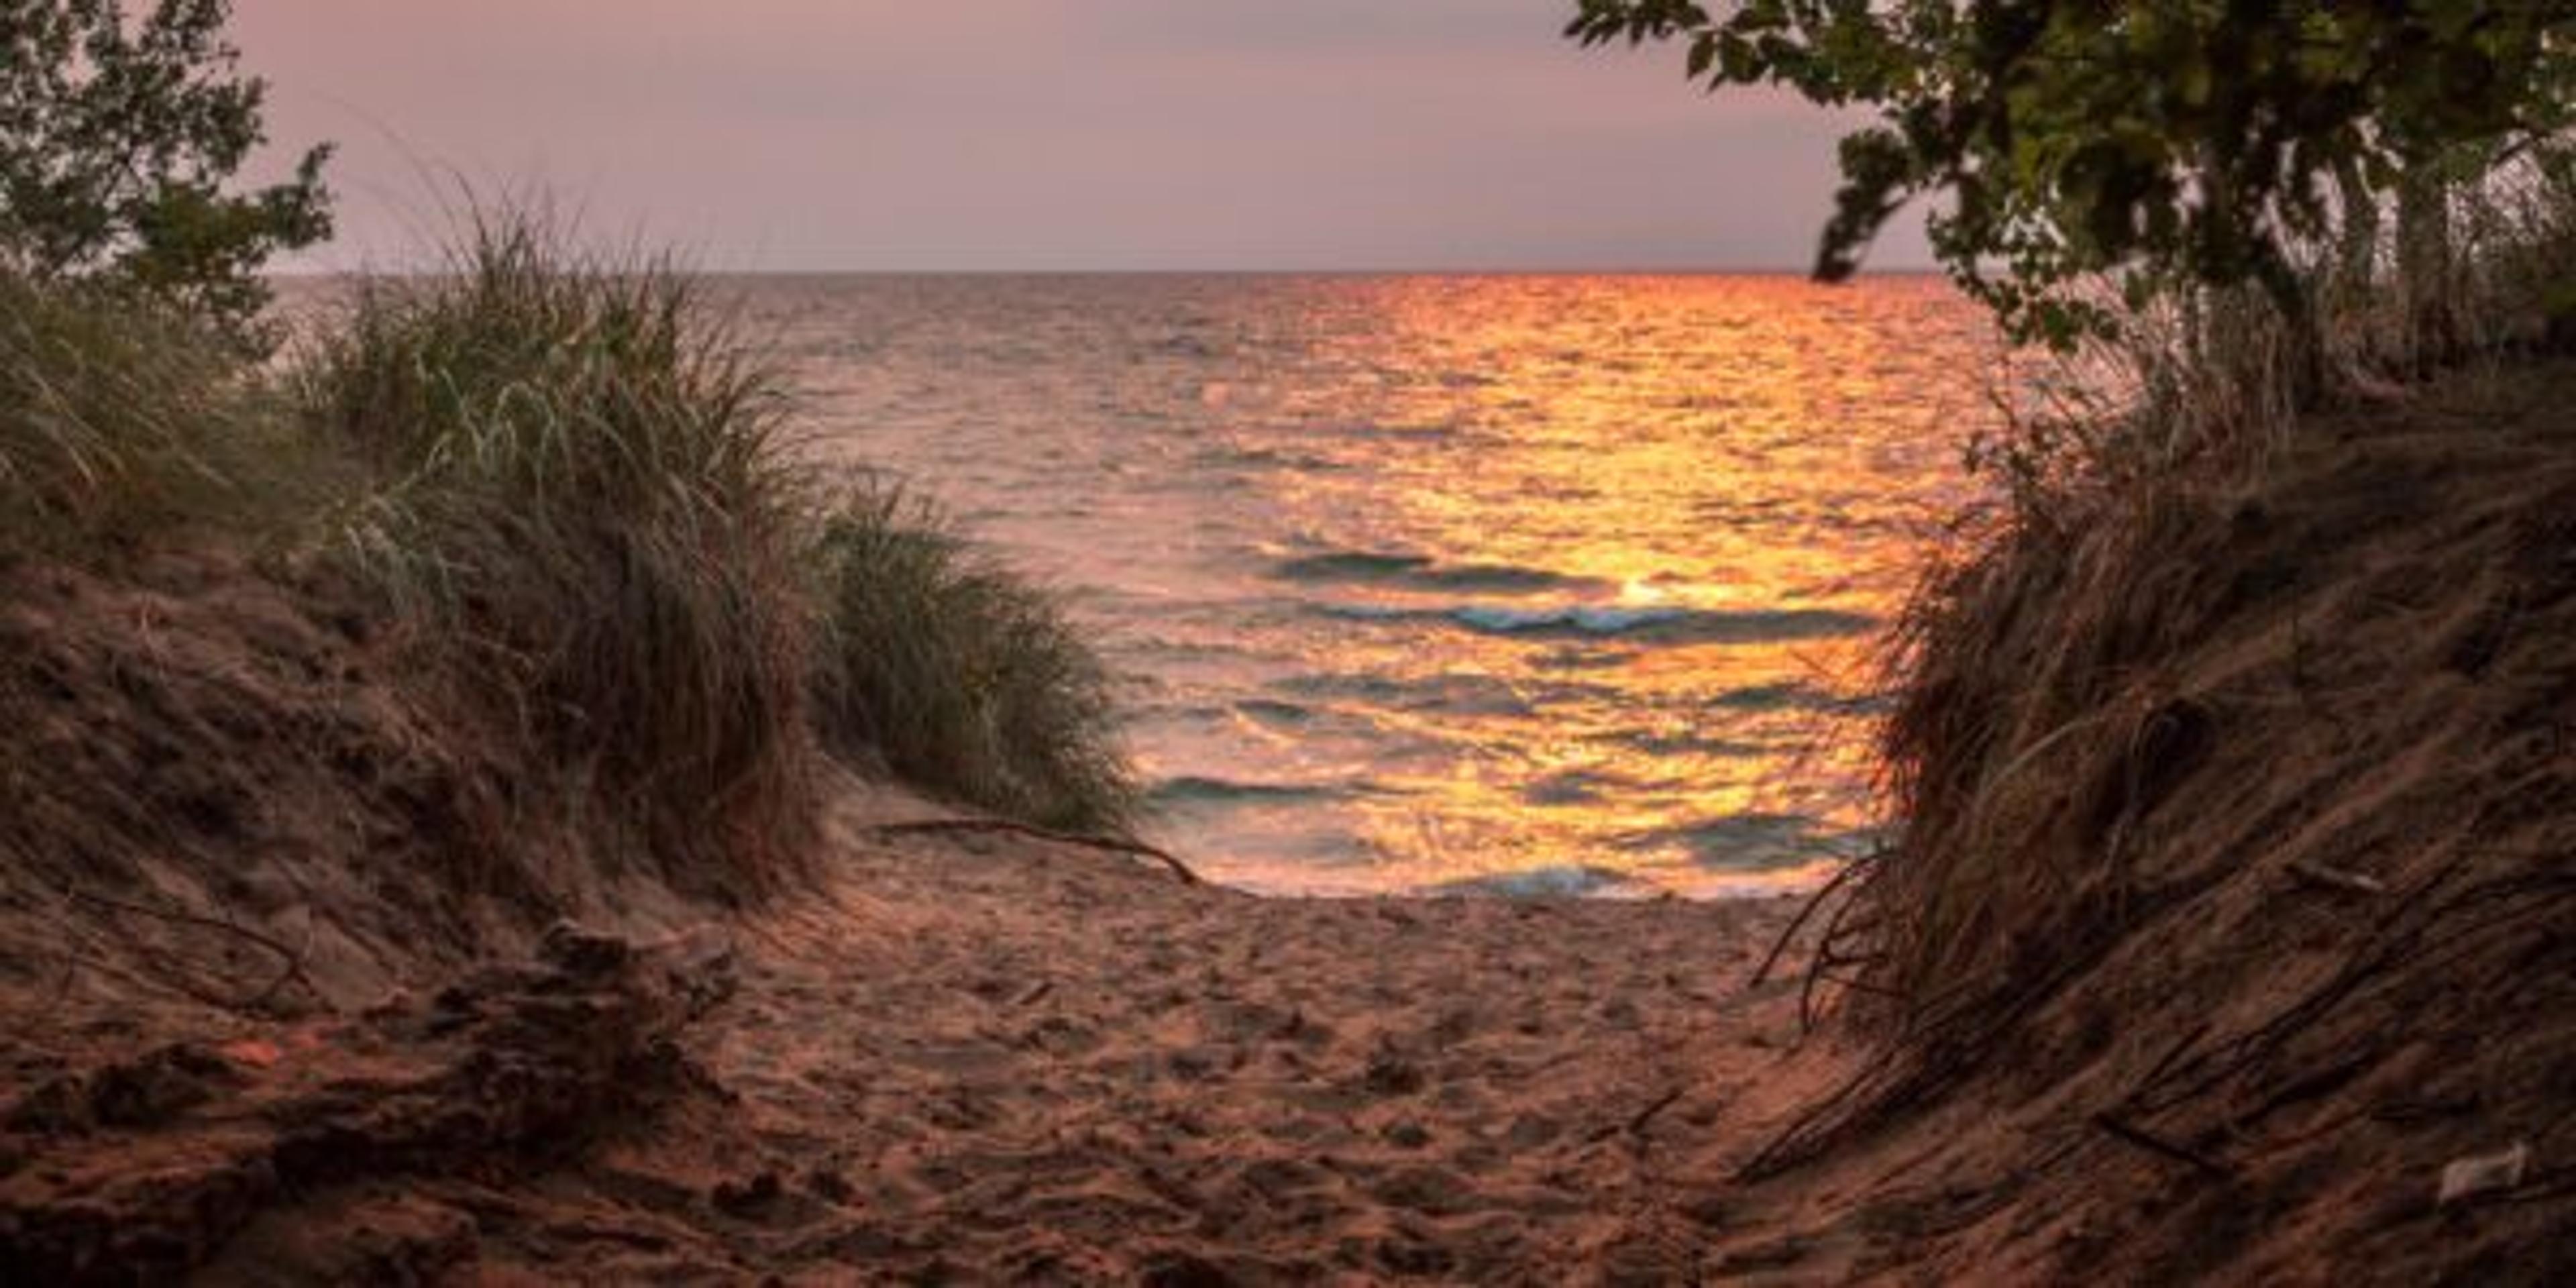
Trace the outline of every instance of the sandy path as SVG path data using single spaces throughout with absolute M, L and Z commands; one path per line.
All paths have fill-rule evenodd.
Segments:
M 1792 989 L 1743 989 L 1786 904 L 1271 901 L 1177 883 L 1156 867 L 1016 838 L 964 835 L 872 843 L 854 831 L 825 898 L 758 921 L 739 941 L 737 993 L 683 1038 L 721 1093 L 665 1112 L 536 1187 L 488 1195 L 477 1217 L 482 1275 L 780 1275 L 791 1280 L 1299 1282 L 1383 1279 L 1690 1281 L 1711 1269 L 1725 1210 L 1722 1167 L 1792 1095 L 1777 1073 L 1795 1026 Z

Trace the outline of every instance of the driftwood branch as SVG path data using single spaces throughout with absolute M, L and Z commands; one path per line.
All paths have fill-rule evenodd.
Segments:
M 1139 856 L 1157 861 L 1187 885 L 1206 883 L 1176 855 L 1132 839 L 1071 833 L 1003 819 L 951 817 L 874 824 L 870 829 L 881 837 L 946 832 L 997 833 L 1023 836 L 1054 843 Z

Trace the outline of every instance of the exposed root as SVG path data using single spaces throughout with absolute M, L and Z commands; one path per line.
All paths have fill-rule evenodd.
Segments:
M 19 1091 L 0 1118 L 0 1261 L 36 1283 L 119 1283 L 177 1275 L 208 1263 L 240 1231 L 268 1210 L 322 1203 L 334 1188 L 376 1176 L 490 1175 L 576 1151 L 591 1131 L 689 1081 L 670 1036 L 693 1011 L 675 981 L 622 941 L 565 930 L 549 937 L 543 962 L 482 971 L 427 1000 L 388 1007 L 357 1021 L 257 1029 L 224 1043 L 180 1042 L 61 1074 Z

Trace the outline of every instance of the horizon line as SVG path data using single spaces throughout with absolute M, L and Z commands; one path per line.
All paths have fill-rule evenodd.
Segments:
M 1814 278 L 1808 268 L 1781 266 L 1420 267 L 1343 267 L 1321 268 L 1246 267 L 938 267 L 896 268 L 870 267 L 740 268 L 690 266 L 684 262 L 681 267 L 697 276 L 742 278 L 887 277 L 1398 277 L 1647 277 L 1748 276 Z M 356 268 L 263 268 L 258 275 L 271 279 L 438 275 L 448 270 L 432 267 L 387 270 Z M 1852 278 L 1944 276 L 1946 271 L 1936 266 L 1859 269 Z

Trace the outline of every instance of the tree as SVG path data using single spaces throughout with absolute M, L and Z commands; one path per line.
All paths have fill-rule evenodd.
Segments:
M 304 153 L 290 180 L 247 191 L 229 190 L 233 175 L 265 138 L 261 117 L 265 84 L 236 74 L 238 54 L 222 35 L 230 0 L 157 0 L 147 15 L 129 17 L 121 0 L 0 0 L 0 269 L 36 281 L 84 281 L 167 300 L 248 337 L 269 294 L 257 272 L 274 252 L 313 244 L 329 235 L 328 195 L 320 176 L 331 149 L 319 145 Z
M 1692 0 L 1583 0 L 1566 34 L 1583 43 L 1681 41 L 1689 77 L 1710 86 L 1777 83 L 1821 104 L 1875 106 L 1879 120 L 1841 143 L 1842 184 L 1816 260 L 1820 279 L 1849 276 L 1874 235 L 1906 200 L 1930 194 L 1943 198 L 1930 223 L 1935 249 L 1964 287 L 1992 304 L 2020 337 L 2068 340 L 2089 318 L 2060 287 L 2096 273 L 2120 273 L 2133 302 L 2178 284 L 2263 284 L 2294 315 L 2301 307 L 2288 244 L 2324 234 L 2341 211 L 2375 219 L 2377 200 L 2461 145 L 2509 147 L 2565 128 L 2576 80 L 2576 0 L 1737 0 L 1719 16 Z

